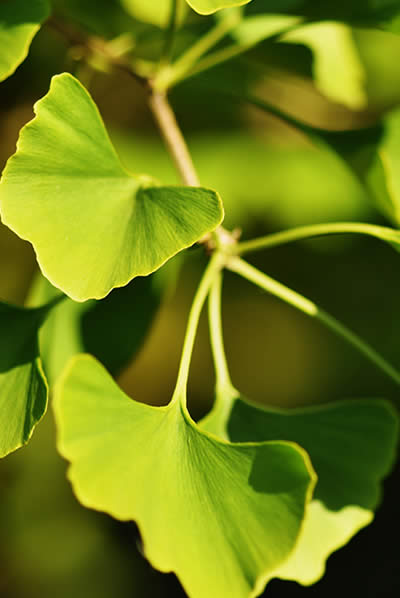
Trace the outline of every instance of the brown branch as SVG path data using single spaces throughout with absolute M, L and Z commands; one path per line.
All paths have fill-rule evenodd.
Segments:
M 184 183 L 189 186 L 200 186 L 200 182 L 185 140 L 178 124 L 174 113 L 169 103 L 165 93 L 154 90 L 150 93 L 149 100 L 149 105 L 162 135 L 168 150 Z
M 109 65 L 116 70 L 125 73 L 146 88 L 150 89 L 149 80 L 135 72 L 129 62 L 123 58 L 112 53 L 106 41 L 100 37 L 93 35 L 89 36 L 83 33 L 78 29 L 65 22 L 61 21 L 52 15 L 46 22 L 46 25 L 63 37 L 71 46 L 77 46 L 83 50 L 88 55 L 96 55 L 101 57 L 106 60 Z

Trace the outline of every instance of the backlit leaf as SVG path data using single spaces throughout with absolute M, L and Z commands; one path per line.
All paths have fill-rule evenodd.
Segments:
M 0 3 L 0 82 L 10 76 L 27 56 L 32 39 L 39 29 L 41 24 L 49 14 L 49 6 L 47 0 L 2 0 Z
M 388 474 L 395 459 L 398 429 L 397 416 L 389 403 L 379 400 L 364 400 L 336 402 L 322 406 L 287 410 L 257 406 L 240 397 L 238 392 L 233 389 L 229 389 L 218 397 L 215 407 L 203 421 L 201 427 L 236 442 L 283 440 L 296 442 L 308 452 L 318 476 L 314 497 L 308 509 L 299 541 L 291 557 L 275 571 L 275 576 L 308 585 L 316 582 L 324 574 L 325 562 L 331 553 L 346 544 L 355 533 L 371 522 L 380 498 L 382 479 Z
M 0 457 L 4 456 L 27 443 L 32 434 L 34 428 L 46 411 L 47 403 L 47 384 L 43 373 L 38 346 L 38 332 L 53 304 L 34 309 L 27 309 L 0 302 L 0 429 Z
M 313 53 L 313 75 L 316 86 L 321 92 L 335 102 L 341 103 L 353 110 L 359 110 L 365 107 L 367 103 L 366 86 L 366 74 L 359 55 L 350 27 L 342 23 L 334 22 L 321 22 L 300 27 L 284 35 L 281 40 L 286 42 L 303 44 L 309 47 Z
M 167 26 L 170 17 L 172 5 L 172 0 L 153 0 L 149 2 L 141 0 L 121 0 L 121 3 L 125 10 L 135 18 L 146 23 L 149 23 L 163 28 Z M 188 7 L 185 3 L 178 2 L 179 15 L 178 16 L 179 21 L 182 21 L 187 12 Z
M 62 455 L 71 462 L 69 477 L 78 498 L 85 506 L 104 511 L 121 520 L 136 520 L 141 532 L 146 556 L 157 569 L 176 572 L 190 598 L 243 598 L 258 595 L 272 572 L 291 552 L 297 537 L 313 480 L 306 454 L 293 444 L 284 442 L 232 444 L 201 431 L 176 397 L 167 407 L 153 407 L 133 401 L 123 393 L 98 362 L 88 356 L 77 356 L 66 369 L 55 393 L 55 410 L 58 433 L 58 446 Z
M 387 218 L 392 221 L 395 225 L 400 226 L 400 129 L 400 111 L 396 110 L 385 118 L 384 134 L 375 154 L 374 159 L 371 164 L 365 175 L 366 182 L 377 200 L 378 205 Z
M 77 301 L 84 301 L 90 298 L 102 299 L 115 287 L 124 286 L 136 276 L 145 276 L 156 270 L 175 254 L 199 240 L 203 235 L 217 227 L 224 215 L 220 197 L 214 191 L 190 187 L 161 187 L 146 175 L 131 175 L 122 166 L 109 139 L 95 104 L 81 84 L 68 73 L 54 77 L 48 94 L 35 105 L 36 117 L 21 130 L 16 153 L 8 162 L 0 184 L 0 209 L 3 222 L 20 236 L 33 244 L 42 272 L 53 284 Z
M 214 13 L 219 10 L 231 7 L 240 6 L 245 5 L 252 0 L 186 0 L 189 5 L 193 9 L 200 14 L 204 15 L 208 15 Z

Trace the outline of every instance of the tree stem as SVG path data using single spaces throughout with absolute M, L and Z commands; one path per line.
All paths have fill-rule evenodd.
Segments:
M 234 257 L 227 263 L 227 268 L 245 278 L 251 282 L 311 317 L 315 318 L 356 349 L 378 368 L 394 381 L 398 385 L 400 385 L 400 372 L 396 369 L 362 339 L 330 315 L 322 310 L 313 302 L 266 275 L 240 258 Z
M 154 90 L 150 93 L 149 100 L 149 105 L 155 118 L 168 150 L 184 183 L 189 186 L 199 186 L 200 182 L 185 140 L 177 122 L 175 115 L 164 92 Z

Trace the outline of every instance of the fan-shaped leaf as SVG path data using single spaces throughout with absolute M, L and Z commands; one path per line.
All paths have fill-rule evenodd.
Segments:
M 45 413 L 47 405 L 47 384 L 42 369 L 38 345 L 38 332 L 54 302 L 35 309 L 27 309 L 0 302 L 0 422 L 0 458 L 22 446 L 29 440 L 36 425 Z
M 200 14 L 204 15 L 208 15 L 216 12 L 219 10 L 231 7 L 240 6 L 244 5 L 250 2 L 252 0 L 186 0 L 189 5 L 193 9 Z
M 233 389 L 229 389 L 218 397 L 215 407 L 200 425 L 204 428 L 236 442 L 255 441 L 287 440 L 296 442 L 308 451 L 318 476 L 314 497 L 308 509 L 299 541 L 291 557 L 276 570 L 274 576 L 296 581 L 306 585 L 316 582 L 324 573 L 325 562 L 331 553 L 346 544 L 352 536 L 373 519 L 373 512 L 379 502 L 382 478 L 388 474 L 395 457 L 398 427 L 396 414 L 388 402 L 377 400 L 342 401 L 317 407 L 289 410 L 266 408 L 254 405 L 239 397 L 239 393 Z
M 167 26 L 171 12 L 172 0 L 153 0 L 150 2 L 143 2 L 143 0 L 121 0 L 121 3 L 125 10 L 135 18 L 146 23 L 149 23 L 163 28 Z M 183 3 L 178 3 L 178 18 L 180 23 L 183 20 L 189 7 Z
M 47 0 L 2 0 L 0 3 L 0 82 L 10 76 L 27 56 L 32 39 L 39 29 L 41 24 L 46 18 L 49 12 L 49 5 Z
M 160 187 L 147 176 L 130 175 L 122 166 L 108 137 L 97 109 L 90 96 L 79 82 L 68 73 L 53 77 L 49 93 L 35 105 L 36 117 L 22 129 L 16 154 L 8 161 L 0 185 L 0 209 L 3 222 L 19 235 L 33 244 L 43 273 L 56 286 L 77 301 L 104 297 L 115 287 L 123 286 L 135 277 L 147 275 L 156 270 L 175 254 L 194 243 L 221 223 L 223 211 L 219 196 L 214 192 L 200 188 L 184 187 Z
M 85 506 L 105 511 L 119 519 L 137 521 L 143 538 L 145 553 L 153 565 L 163 571 L 175 571 L 191 598 L 243 598 L 257 595 L 278 563 L 282 562 L 292 550 L 299 531 L 313 476 L 304 453 L 290 443 L 282 442 L 240 444 L 234 445 L 218 439 L 198 429 L 178 400 L 174 400 L 166 407 L 156 408 L 133 401 L 122 392 L 99 364 L 90 356 L 77 356 L 68 366 L 56 391 L 55 404 L 59 451 L 71 462 L 69 475 L 78 498 Z

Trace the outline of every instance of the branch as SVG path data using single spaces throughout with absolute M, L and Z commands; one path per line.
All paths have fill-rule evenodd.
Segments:
M 114 54 L 111 52 L 106 40 L 97 36 L 88 36 L 69 24 L 59 20 L 53 16 L 46 21 L 46 25 L 63 37 L 71 46 L 79 46 L 88 56 L 93 55 L 99 56 L 106 60 L 109 65 L 117 71 L 125 73 L 147 89 L 150 87 L 147 79 L 135 72 L 129 62 L 123 58 Z
M 166 94 L 158 91 L 152 90 L 149 97 L 149 105 L 162 135 L 168 150 L 184 183 L 189 186 L 199 186 L 200 182 L 185 140 L 178 124 L 174 113 L 168 101 Z

